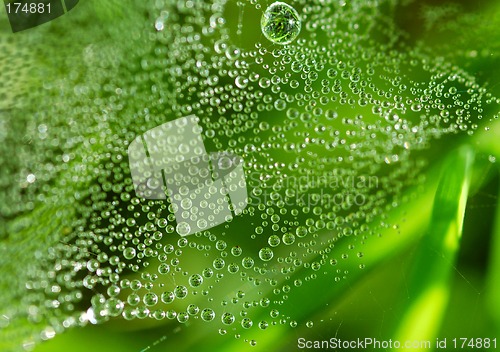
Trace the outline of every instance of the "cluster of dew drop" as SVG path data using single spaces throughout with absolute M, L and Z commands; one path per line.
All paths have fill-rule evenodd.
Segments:
M 262 329 L 278 324 L 299 325 L 285 305 L 296 289 L 312 280 L 324 280 L 325 284 L 340 284 L 354 268 L 363 268 L 363 243 L 384 227 L 383 213 L 405 201 L 403 190 L 422 182 L 427 160 L 416 152 L 432 147 L 432 140 L 459 132 L 472 133 L 498 102 L 464 71 L 407 44 L 392 19 L 381 11 L 383 1 L 297 1 L 265 7 L 257 0 L 233 2 L 161 1 L 139 5 L 131 22 L 111 22 L 108 39 L 92 42 L 92 31 L 68 31 L 68 36 L 88 44 L 76 48 L 70 64 L 60 58 L 44 64 L 60 65 L 59 75 L 45 76 L 40 88 L 6 112 L 5 125 L 22 118 L 26 133 L 20 144 L 21 155 L 2 181 L 17 193 L 2 205 L 2 216 L 8 220 L 2 239 L 2 264 L 13 272 L 6 281 L 13 290 L 0 293 L 3 301 L 1 327 L 15 338 L 22 337 L 26 346 L 51 337 L 69 327 L 100 323 L 115 318 L 213 322 L 221 334 Z M 241 215 L 224 225 L 183 238 L 176 233 L 173 207 L 169 202 L 136 198 L 128 164 L 127 147 L 135 137 L 160 124 L 192 113 L 199 117 L 207 150 L 228 150 L 244 158 L 250 203 Z M 24 318 L 35 328 L 28 331 L 20 329 Z M 348 251 L 336 251 L 339 242 L 348 241 Z M 15 265 L 8 262 L 15 254 L 20 259 Z M 3 144 L 5 156 L 13 151 Z M 33 35 L 52 35 L 42 30 Z

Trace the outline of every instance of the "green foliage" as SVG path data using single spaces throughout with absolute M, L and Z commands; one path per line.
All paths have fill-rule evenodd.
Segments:
M 266 6 L 258 1 L 240 2 L 162 1 L 138 2 L 82 0 L 76 9 L 57 20 L 26 33 L 0 35 L 0 158 L 1 164 L 0 231 L 0 349 L 7 351 L 38 342 L 35 351 L 121 350 L 284 351 L 297 349 L 297 338 L 364 338 L 431 339 L 465 332 L 493 336 L 500 327 L 500 224 L 500 214 L 497 209 L 495 235 L 488 260 L 488 303 L 476 291 L 483 291 L 486 270 L 467 256 L 490 238 L 487 233 L 464 233 L 474 248 L 460 246 L 468 195 L 491 191 L 489 169 L 500 157 L 497 85 L 499 5 L 494 1 L 472 10 L 464 1 L 436 7 L 428 1 L 372 1 L 292 2 L 303 23 L 287 31 L 282 22 L 262 34 L 259 21 Z M 366 203 L 358 207 L 346 202 L 334 207 L 253 204 L 242 217 L 184 242 L 175 233 L 167 204 L 134 198 L 126 147 L 135 137 L 164 122 L 193 112 L 201 117 L 207 150 L 230 149 L 244 156 L 249 175 L 257 176 L 249 186 L 254 195 L 267 191 L 288 201 L 296 199 L 274 183 L 307 174 L 319 177 L 334 169 L 341 177 L 377 176 L 377 188 L 310 184 L 295 190 L 298 194 L 331 197 L 349 191 L 365 197 Z M 161 302 L 163 292 L 181 292 L 184 284 L 190 294 L 171 303 Z M 448 322 L 457 313 L 470 317 L 469 330 Z M 206 323 L 198 313 L 187 312 L 213 308 L 216 318 Z M 165 317 L 173 314 L 190 316 L 186 324 Z M 270 246 L 274 257 L 264 261 L 258 254 Z M 111 317 L 110 308 L 124 312 L 121 317 Z M 221 320 L 224 313 L 233 314 L 226 325 Z M 446 304 L 453 301 L 467 302 L 461 307 Z M 201 281 L 189 286 L 192 273 Z M 243 259 L 252 257 L 252 264 L 245 267 Z
M 439 331 L 450 293 L 450 279 L 454 269 L 457 255 L 460 245 L 465 210 L 471 179 L 471 171 L 475 152 L 469 147 L 465 146 L 453 154 L 445 164 L 436 193 L 431 220 L 427 232 L 420 242 L 415 255 L 415 267 L 408 280 L 408 302 L 402 311 L 394 337 L 398 341 L 434 341 Z
M 492 243 L 490 253 L 490 262 L 488 276 L 488 294 L 487 298 L 490 312 L 494 322 L 496 331 L 500 331 L 500 303 L 498 299 L 500 292 L 500 220 L 500 202 L 497 207 Z

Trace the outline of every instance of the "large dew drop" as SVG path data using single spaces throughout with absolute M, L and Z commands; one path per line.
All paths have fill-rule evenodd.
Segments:
M 261 28 L 264 35 L 267 39 L 274 43 L 283 45 L 291 43 L 299 35 L 301 28 L 301 23 L 298 12 L 291 6 L 282 2 L 275 2 L 266 9 L 261 19 Z

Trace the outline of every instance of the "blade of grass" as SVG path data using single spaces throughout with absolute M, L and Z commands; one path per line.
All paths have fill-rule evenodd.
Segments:
M 490 260 L 487 284 L 487 302 L 491 316 L 495 325 L 496 331 L 500 331 L 500 299 L 499 301 L 500 293 L 500 199 L 497 205 L 493 235 L 490 256 Z
M 500 297 L 500 201 L 498 201 L 492 240 L 490 255 L 490 262 L 488 267 L 487 290 L 487 304 L 493 321 L 496 326 L 494 331 L 500 331 L 500 300 L 497 298 Z M 500 134 L 500 123 L 496 122 L 491 124 L 489 130 L 477 135 L 474 144 L 479 151 L 496 159 L 496 162 L 500 161 L 500 144 L 498 141 L 498 137 Z
M 427 234 L 423 237 L 417 249 L 414 269 L 409 278 L 408 291 L 410 299 L 402 309 L 402 317 L 396 329 L 393 340 L 403 342 L 408 341 L 433 341 L 439 331 L 442 319 L 447 303 L 450 291 L 450 281 L 459 248 L 466 203 L 470 184 L 474 152 L 470 147 L 464 146 L 449 159 L 443 170 L 434 202 L 431 221 Z

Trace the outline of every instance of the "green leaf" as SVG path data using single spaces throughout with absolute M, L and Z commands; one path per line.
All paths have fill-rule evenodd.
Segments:
M 459 249 L 466 203 L 470 184 L 474 151 L 469 147 L 465 146 L 458 150 L 449 160 L 444 168 L 437 191 L 432 212 L 432 217 L 429 229 L 419 245 L 416 255 L 414 270 L 409 279 L 408 290 L 409 300 L 403 309 L 402 317 L 394 334 L 394 340 L 401 341 L 434 340 L 438 333 L 450 293 L 450 278 L 455 266 L 456 257 Z
M 492 242 L 490 253 L 490 260 L 488 274 L 488 286 L 487 297 L 490 314 L 496 326 L 496 330 L 500 332 L 500 299 L 499 301 L 500 293 L 500 200 L 497 205 Z

